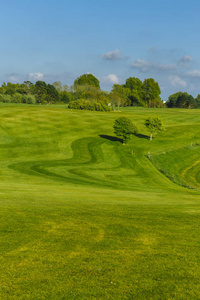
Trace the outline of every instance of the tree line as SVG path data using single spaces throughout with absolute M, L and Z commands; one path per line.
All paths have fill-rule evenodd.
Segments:
M 138 78 L 134 77 L 129 77 L 124 84 L 114 84 L 110 92 L 102 91 L 100 87 L 100 81 L 92 74 L 83 74 L 75 80 L 72 86 L 63 85 L 59 81 L 49 84 L 43 81 L 38 81 L 34 83 L 25 80 L 22 84 L 18 83 L 3 83 L 0 88 L 0 102 L 11 103 L 43 104 L 62 103 L 68 104 L 68 107 L 72 109 L 81 109 L 103 111 L 119 109 L 119 107 L 131 106 L 152 107 L 166 107 L 171 108 L 175 107 L 190 108 L 200 108 L 200 94 L 195 99 L 187 93 L 179 92 L 169 96 L 169 97 L 165 104 L 160 98 L 161 91 L 158 83 L 152 78 L 145 79 L 143 82 Z
M 121 106 L 140 106 L 159 107 L 163 105 L 160 96 L 161 91 L 157 82 L 153 78 L 146 79 L 142 82 L 140 79 L 133 77 L 128 78 L 124 84 L 114 84 L 112 89 L 110 92 L 102 91 L 100 87 L 100 82 L 93 74 L 83 74 L 75 80 L 73 85 L 69 87 L 57 81 L 52 84 L 48 84 L 43 81 L 37 81 L 35 84 L 29 81 L 25 81 L 21 84 L 17 83 L 3 83 L 0 88 L 0 102 L 7 102 L 35 104 L 68 103 L 70 108 L 76 108 L 94 110 L 107 110 L 114 109 Z
M 170 95 L 167 101 L 166 102 L 166 106 L 169 108 L 200 108 L 200 95 L 199 93 L 195 99 L 192 95 L 190 95 L 186 92 L 177 92 L 177 93 Z
M 16 103 L 37 104 L 35 103 L 42 104 L 47 104 L 54 103 L 58 101 L 59 101 L 59 94 L 56 88 L 52 85 L 51 84 L 47 84 L 43 81 L 37 81 L 34 85 L 33 83 L 29 81 L 25 81 L 24 83 L 20 84 L 19 83 L 15 84 L 8 82 L 7 84 L 3 83 L 0 88 L 0 102 L 9 103 Z

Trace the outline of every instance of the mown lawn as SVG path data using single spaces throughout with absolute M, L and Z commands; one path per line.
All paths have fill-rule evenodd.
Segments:
M 198 145 L 192 149 L 186 148 L 199 141 L 200 110 L 126 108 L 118 112 L 103 113 L 99 112 L 71 111 L 63 106 L 0 105 L 0 257 L 1 261 L 0 284 L 0 299 L 200 299 L 200 285 L 199 281 L 200 267 L 200 240 L 199 235 L 200 193 L 198 189 L 200 178 L 198 166 Z M 125 147 L 113 134 L 113 121 L 120 116 L 128 116 L 138 126 L 139 132 Z M 149 134 L 143 124 L 146 117 L 151 115 L 161 117 L 167 130 L 158 135 L 150 143 Z M 173 182 L 158 170 L 155 166 L 167 169 L 189 185 L 195 184 L 195 189 L 189 189 Z M 154 162 L 147 157 L 149 152 Z

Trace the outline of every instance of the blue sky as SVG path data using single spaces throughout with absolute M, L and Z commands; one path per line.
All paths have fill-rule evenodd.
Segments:
M 170 0 L 166 1 L 150 0 L 123 1 L 115 0 L 75 0 L 71 1 L 65 0 L 11 0 L 0 3 L 0 34 L 1 38 L 0 53 L 0 84 L 4 82 L 22 82 L 26 80 L 36 81 L 43 80 L 49 83 L 59 81 L 70 86 L 77 77 L 85 73 L 92 73 L 100 80 L 101 88 L 109 91 L 114 83 L 124 83 L 128 77 L 137 77 L 143 80 L 147 78 L 153 78 L 160 84 L 163 100 L 167 100 L 168 96 L 174 92 L 185 91 L 195 96 L 200 92 L 200 20 L 199 16 L 200 6 L 200 0 Z

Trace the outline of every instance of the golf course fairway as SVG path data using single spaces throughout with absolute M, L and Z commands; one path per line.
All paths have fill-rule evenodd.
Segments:
M 102 112 L 70 110 L 64 105 L 37 105 L 1 104 L 0 109 L 0 279 L 0 299 L 39 299 L 64 299 L 68 300 L 111 299 L 119 300 L 170 299 L 200 299 L 200 234 L 200 109 L 154 109 L 126 107 L 114 112 Z M 121 116 L 129 117 L 138 128 L 139 133 L 125 145 L 113 134 L 113 122 Z M 152 141 L 149 140 L 149 133 L 144 125 L 145 119 L 151 115 L 162 119 L 166 130 L 154 136 Z

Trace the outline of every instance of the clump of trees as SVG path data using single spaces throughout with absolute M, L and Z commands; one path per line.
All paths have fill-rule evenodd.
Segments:
M 191 95 L 190 95 L 186 92 L 177 92 L 177 93 L 170 95 L 167 101 L 166 102 L 166 106 L 169 108 L 200 108 L 200 95 L 199 95 L 195 98 Z
M 73 95 L 70 102 L 68 106 L 70 108 L 101 111 L 110 111 L 110 100 L 109 93 L 105 92 L 100 89 L 100 83 L 98 79 L 92 74 L 83 74 L 74 81 L 74 84 L 71 89 L 73 93 Z
M 8 82 L 7 84 L 3 83 L 0 88 L 0 102 L 9 103 L 16 103 L 37 104 L 35 103 L 44 104 L 48 104 L 57 102 L 60 100 L 58 91 L 56 89 L 53 85 L 49 84 L 47 84 L 43 81 L 38 81 L 34 84 L 29 81 L 25 81 L 24 83 L 20 84 L 15 84 Z
M 125 84 L 119 85 L 121 84 L 114 84 L 113 88 L 111 91 L 110 95 L 112 104 L 118 106 L 136 106 L 157 107 L 162 107 L 165 105 L 164 104 L 160 97 L 161 91 L 159 85 L 153 78 L 146 79 L 142 82 L 139 78 L 131 77 L 126 80 Z
M 84 74 L 79 77 L 75 80 L 72 88 L 73 92 L 73 96 L 71 101 L 79 101 L 76 105 L 70 103 L 69 107 L 74 107 L 79 108 L 80 98 L 82 103 L 84 99 L 91 102 L 104 104 L 104 106 L 111 106 L 114 111 L 116 107 L 127 106 L 136 106 L 159 107 L 163 107 L 164 105 L 160 97 L 161 90 L 157 82 L 152 78 L 146 79 L 142 82 L 140 79 L 133 77 L 128 78 L 124 84 L 114 84 L 112 89 L 110 93 L 101 91 L 99 81 L 94 75 L 90 74 Z M 96 105 L 88 105 L 85 107 L 93 107 Z M 105 110 L 111 110 L 110 109 L 103 109 Z

